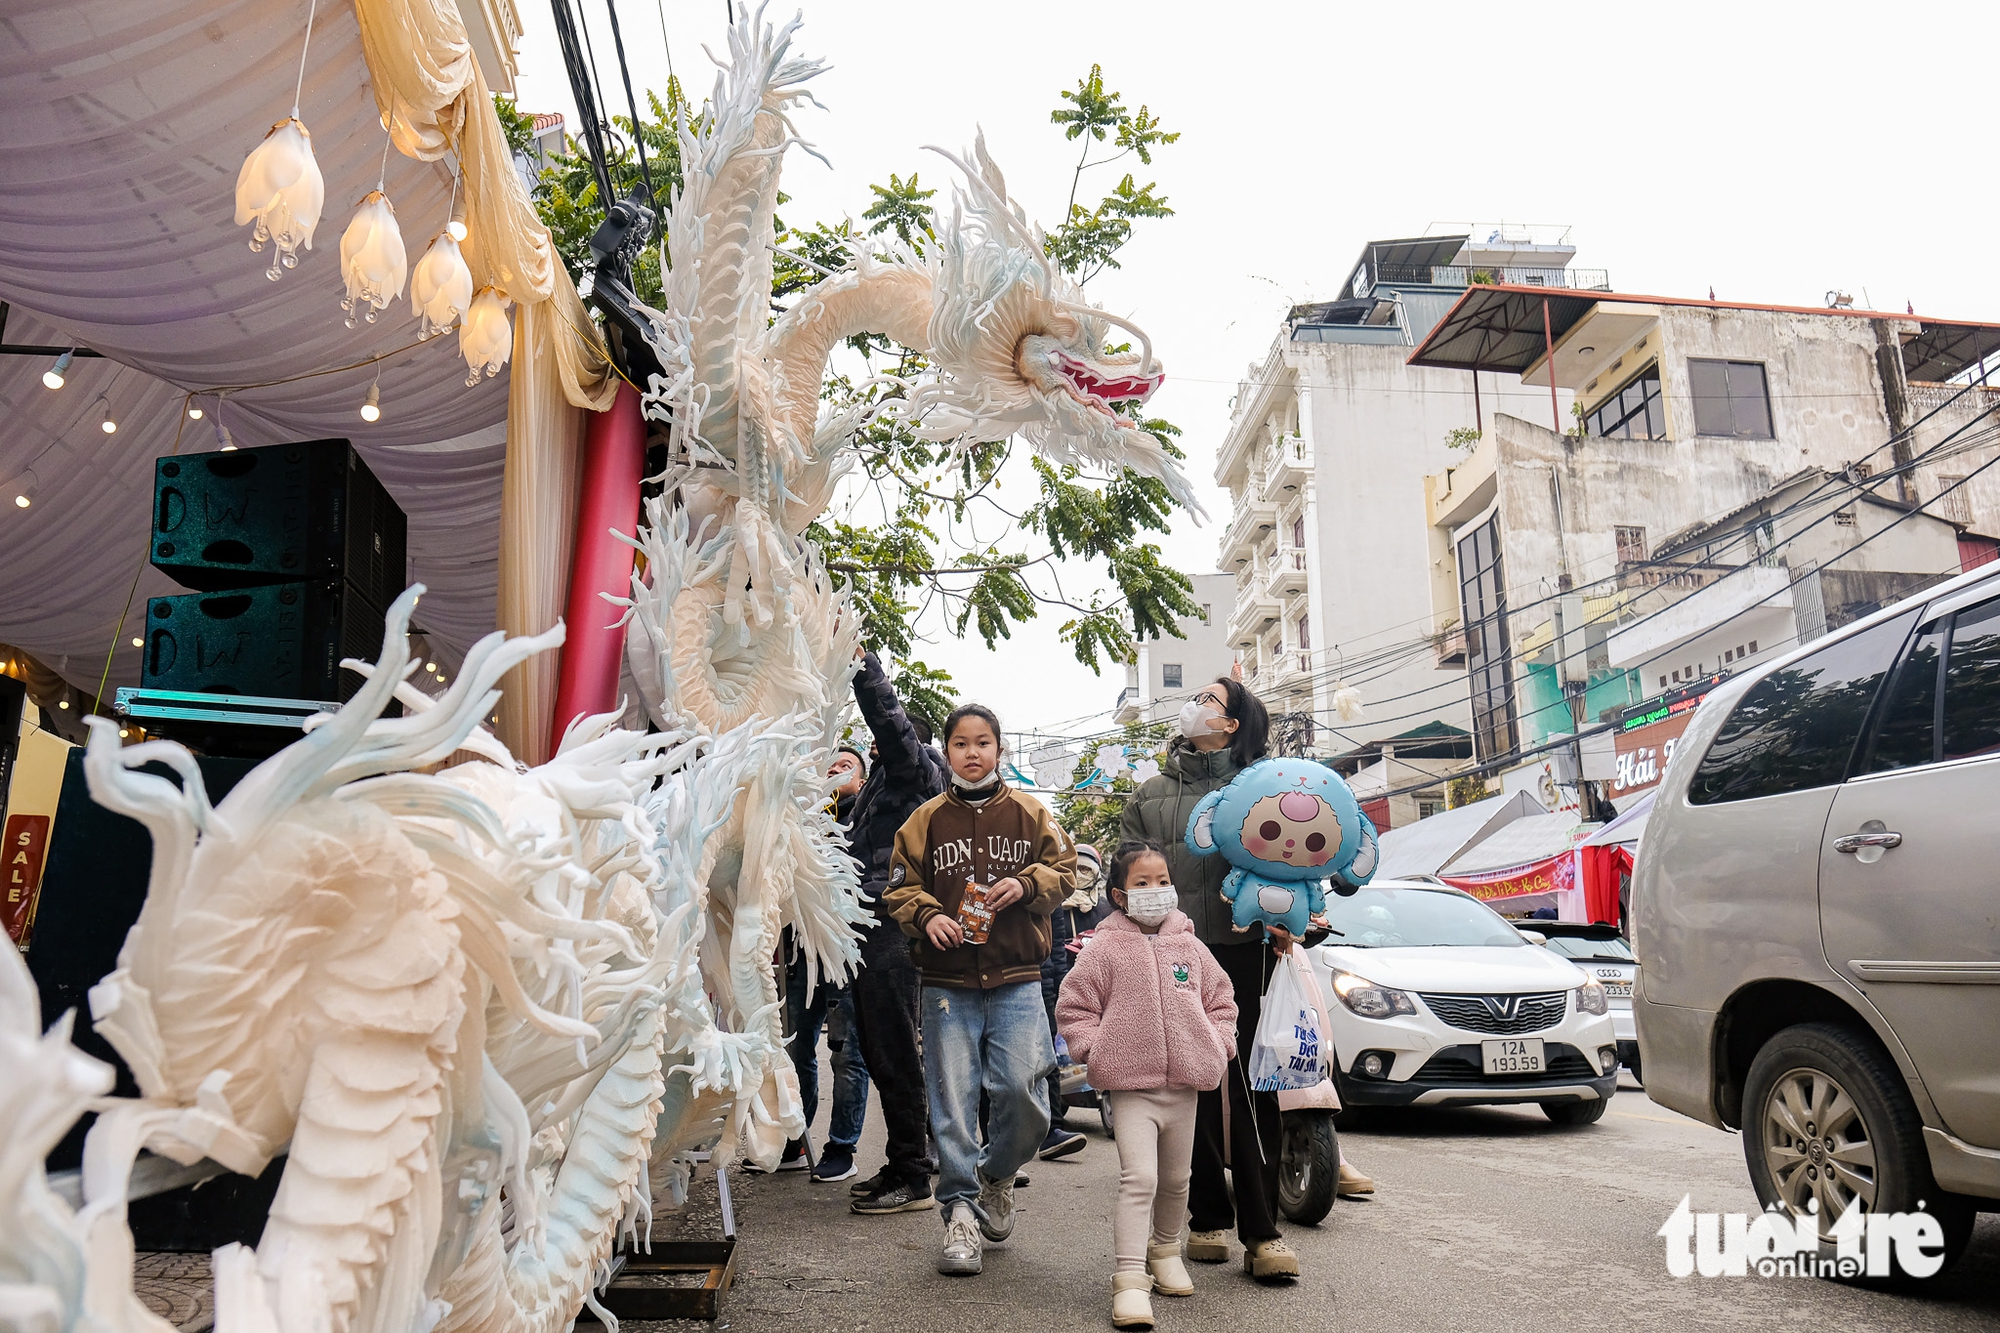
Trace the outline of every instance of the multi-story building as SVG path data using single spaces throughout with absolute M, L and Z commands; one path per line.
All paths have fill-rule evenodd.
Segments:
M 1225 631 L 1236 581 L 1228 574 L 1193 574 L 1194 598 L 1201 608 L 1199 615 L 1175 619 L 1183 637 L 1144 638 L 1135 643 L 1135 660 L 1127 667 L 1126 684 L 1119 694 L 1114 718 L 1119 724 L 1171 721 L 1185 701 L 1204 685 L 1233 671 L 1234 654 Z
M 1238 390 L 1213 475 L 1233 497 L 1218 564 L 1236 578 L 1227 631 L 1245 679 L 1275 713 L 1307 718 L 1316 754 L 1345 754 L 1434 722 L 1463 729 L 1469 719 L 1457 612 L 1431 613 L 1434 557 L 1421 523 L 1426 475 L 1448 468 L 1496 413 L 1551 412 L 1549 390 L 1522 384 L 1518 373 L 1466 374 L 1411 364 L 1409 355 L 1472 284 L 1506 281 L 1558 290 L 1605 287 L 1605 274 L 1569 267 L 1575 252 L 1562 236 L 1483 227 L 1476 233 L 1374 242 L 1367 245 L 1340 289 L 1341 299 L 1293 307 L 1263 361 L 1252 365 Z M 1330 705 L 1335 684 L 1343 681 L 1360 693 L 1364 710 L 1360 723 L 1339 723 Z M 1562 388 L 1553 409 L 1561 418 L 1570 395 Z
M 1433 615 L 1460 618 L 1474 744 L 1481 761 L 1503 759 L 1557 735 L 1630 716 L 1647 728 L 1685 725 L 1685 708 L 1722 674 L 1772 656 L 1994 554 L 2000 499 L 2000 432 L 1990 425 L 2000 394 L 1970 380 L 2000 346 L 2000 327 L 1839 308 L 1813 309 L 1571 291 L 1508 283 L 1470 288 L 1421 340 L 1410 362 L 1439 374 L 1508 377 L 1518 388 L 1573 392 L 1576 411 L 1561 431 L 1514 410 L 1494 415 L 1470 456 L 1425 482 Z M 1616 753 L 1648 781 L 1611 780 L 1618 795 L 1650 786 L 1672 737 L 1660 732 L 1620 736 Z

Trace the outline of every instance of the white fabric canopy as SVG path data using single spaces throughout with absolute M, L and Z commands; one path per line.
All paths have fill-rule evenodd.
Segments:
M 5 341 L 90 346 L 108 359 L 76 359 L 60 392 L 42 386 L 42 358 L 0 357 L 0 639 L 32 651 L 81 687 L 94 688 L 115 639 L 111 684 L 137 684 L 140 654 L 128 644 L 147 597 L 181 589 L 145 564 L 154 457 L 216 449 L 214 397 L 203 397 L 204 421 L 183 420 L 182 391 L 286 379 L 391 353 L 382 363 L 229 394 L 221 416 L 239 446 L 334 436 L 350 437 L 409 517 L 411 577 L 430 586 L 417 617 L 447 659 L 493 626 L 508 374 L 467 389 L 455 336 L 417 345 L 407 293 L 368 325 L 344 327 L 338 241 L 357 203 L 376 183 L 384 143 L 352 5 L 335 0 L 319 4 L 300 105 L 327 187 L 313 249 L 275 283 L 233 218 L 235 176 L 244 157 L 291 108 L 307 14 L 306 0 L 88 0 L 13 14 L 0 30 L 0 292 L 12 306 Z M 386 182 L 413 266 L 448 217 L 452 167 L 388 154 Z M 379 371 L 382 420 L 365 424 L 357 409 Z M 98 395 L 107 394 L 120 429 L 104 435 Z M 136 573 L 134 616 L 116 630 Z M 12 503 L 24 485 L 33 485 L 29 510 Z
M 1439 874 L 1468 876 L 1538 862 L 1572 849 L 1577 843 L 1572 836 L 1578 825 L 1576 813 L 1569 811 L 1526 816 L 1515 820 L 1462 851 L 1446 865 Z
M 1504 826 L 1525 817 L 1545 814 L 1545 808 L 1525 791 L 1507 795 L 1497 795 L 1425 818 L 1415 823 L 1379 834 L 1378 878 L 1389 879 L 1420 875 L 1435 875 L 1462 852 Z

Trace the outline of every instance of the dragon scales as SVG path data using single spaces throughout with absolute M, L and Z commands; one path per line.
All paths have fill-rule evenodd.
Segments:
M 860 619 L 801 533 L 830 503 L 871 414 L 896 411 L 926 440 L 962 445 L 1020 435 L 1052 459 L 1153 474 L 1191 506 L 1191 492 L 1157 442 L 1118 411 L 1162 382 L 1143 332 L 1137 355 L 1103 351 L 1113 326 L 1050 261 L 981 142 L 961 158 L 956 206 L 927 253 L 869 242 L 770 324 L 772 217 L 784 153 L 798 141 L 787 113 L 820 66 L 787 54 L 797 24 L 769 26 L 760 13 L 739 17 L 705 117 L 680 127 L 686 185 L 669 207 L 665 309 L 644 311 L 658 363 L 645 412 L 673 461 L 631 542 L 646 558 L 623 603 L 632 712 L 579 721 L 548 765 L 526 769 L 483 727 L 507 668 L 563 638 L 483 639 L 436 701 L 407 686 L 412 587 L 392 610 L 382 656 L 353 700 L 210 805 L 188 752 L 166 741 L 121 747 L 111 726 L 95 724 L 85 764 L 95 798 L 147 825 L 156 845 L 148 899 L 113 972 L 91 994 L 94 1021 L 135 1072 L 139 1099 L 101 1099 L 106 1076 L 28 1012 L 33 992 L 0 974 L 0 1044 L 27 1073 L 10 1157 L 20 1224 L 0 1230 L 0 1323 L 44 1330 L 159 1330 L 132 1296 L 123 1184 L 140 1149 L 251 1174 L 290 1154 L 260 1243 L 216 1252 L 218 1333 L 556 1332 L 572 1323 L 620 1239 L 643 1230 L 657 1184 L 681 1199 L 696 1149 L 770 1160 L 804 1127 L 770 959 L 785 927 L 816 971 L 846 977 L 864 909 L 827 802 L 826 761 L 845 724 Z M 823 411 L 819 393 L 836 344 L 867 331 L 925 353 L 935 371 L 884 404 Z M 96 1106 L 79 1211 L 41 1181 L 40 1153 Z M 181 784 L 135 771 L 164 760 Z

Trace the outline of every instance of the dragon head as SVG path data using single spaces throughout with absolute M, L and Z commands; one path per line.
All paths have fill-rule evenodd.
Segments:
M 1156 438 L 1122 410 L 1147 400 L 1166 378 L 1142 328 L 1087 303 L 1081 288 L 1047 257 L 1043 233 L 1008 196 L 1003 175 L 990 156 L 980 135 L 968 161 L 935 147 L 964 174 L 951 225 L 942 228 L 933 273 L 930 352 L 938 374 L 912 394 L 912 406 L 925 439 L 971 443 L 999 440 L 1019 431 L 1040 452 L 1056 461 L 1114 469 L 1125 466 L 1162 480 L 1177 500 L 1198 514 L 1202 512 L 1187 481 Z M 1114 326 L 1138 342 L 1139 352 L 1105 351 Z

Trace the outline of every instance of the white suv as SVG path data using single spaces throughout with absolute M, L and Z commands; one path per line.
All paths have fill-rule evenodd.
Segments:
M 1989 566 L 1861 620 L 1716 689 L 1698 710 L 1663 777 L 1639 854 L 1632 892 L 1633 943 L 1641 965 L 1635 1011 L 1648 1092 L 1658 1102 L 1715 1125 L 1740 1129 L 1751 1180 L 1763 1202 L 1799 1216 L 1816 1210 L 1824 1235 L 1844 1212 L 1930 1212 L 1942 1225 L 1948 1262 L 1966 1246 L 1976 1211 L 2000 1208 L 2000 566 Z
M 1375 881 L 1346 897 L 1328 898 L 1329 939 L 1312 951 L 1327 991 L 1333 1074 L 1343 1107 L 1536 1103 L 1556 1123 L 1581 1125 L 1600 1120 L 1615 1089 L 1619 1055 L 1605 987 L 1574 964 L 1529 942 L 1504 918 L 1459 889 L 1411 881 Z

